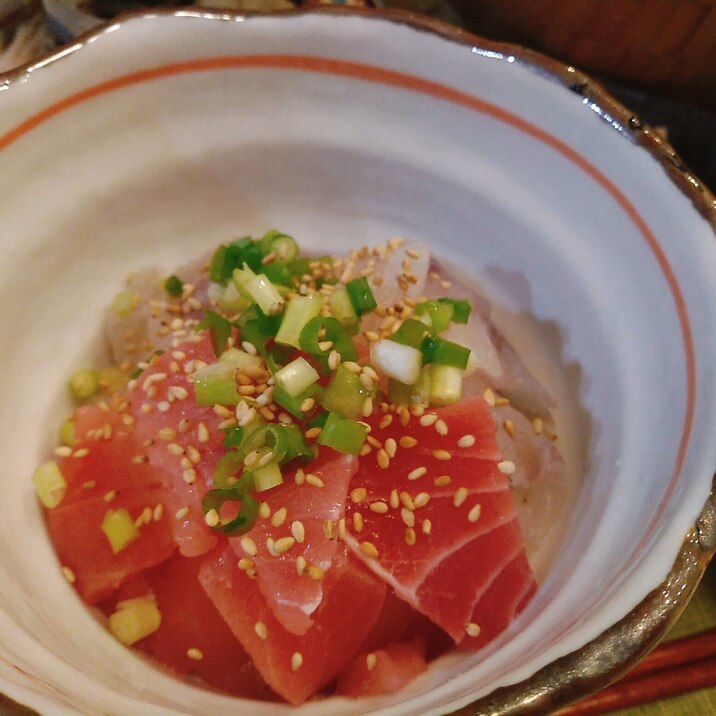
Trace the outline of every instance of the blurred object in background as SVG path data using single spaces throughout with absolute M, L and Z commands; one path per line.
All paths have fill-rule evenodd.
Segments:
M 55 45 L 55 41 L 45 22 L 40 0 L 0 0 L 0 72 L 6 71 L 26 62 L 31 58 L 39 56 L 52 49 Z
M 453 0 L 453 4 L 462 15 L 468 29 L 493 39 L 514 42 L 544 52 L 587 72 L 597 73 L 621 82 L 655 91 L 662 95 L 688 101 L 716 111 L 716 0 Z

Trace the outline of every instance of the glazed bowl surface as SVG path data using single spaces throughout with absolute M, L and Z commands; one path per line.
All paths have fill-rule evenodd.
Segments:
M 154 264 L 171 270 L 231 237 L 281 227 L 311 250 L 338 252 L 400 235 L 427 242 L 438 257 L 487 290 L 501 327 L 557 399 L 558 430 L 577 491 L 569 528 L 534 600 L 502 637 L 477 654 L 448 655 L 400 694 L 358 702 L 334 698 L 308 703 L 296 711 L 307 714 L 445 713 L 494 694 L 492 712 L 538 712 L 601 685 L 651 645 L 656 632 L 637 634 L 635 647 L 579 685 L 579 660 L 665 581 L 711 494 L 716 454 L 716 282 L 714 198 L 681 167 L 665 143 L 576 71 L 514 47 L 496 45 L 406 15 L 322 12 L 250 17 L 187 11 L 126 16 L 31 66 L 0 78 L 0 215 L 3 227 L 0 273 L 3 408 L 0 435 L 5 466 L 0 488 L 3 516 L 0 526 L 0 693 L 41 713 L 176 714 L 289 713 L 289 707 L 241 702 L 179 682 L 123 648 L 93 619 L 61 575 L 29 480 L 34 467 L 50 452 L 56 426 L 67 411 L 65 380 L 75 367 L 99 352 L 100 315 L 129 271 Z M 682 608 L 710 553 L 712 533 L 706 526 L 695 539 L 703 559 L 653 610 L 673 615 Z M 530 701 L 525 689 L 551 668 L 551 681 Z

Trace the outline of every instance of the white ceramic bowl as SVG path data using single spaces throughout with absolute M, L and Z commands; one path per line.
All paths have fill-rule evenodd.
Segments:
M 608 679 L 580 685 L 567 668 L 546 666 L 584 655 L 666 578 L 709 495 L 716 458 L 716 281 L 713 198 L 692 178 L 669 167 L 669 149 L 578 73 L 536 56 L 395 16 L 327 12 L 251 18 L 183 12 L 126 18 L 15 74 L 0 78 L 0 210 L 3 261 L 0 265 L 1 441 L 4 468 L 0 486 L 0 692 L 43 713 L 169 714 L 282 713 L 289 708 L 242 703 L 183 684 L 155 670 L 116 642 L 91 617 L 62 578 L 28 479 L 54 440 L 54 428 L 65 411 L 63 379 L 96 348 L 101 312 L 129 270 L 156 263 L 169 269 L 231 236 L 280 226 L 311 248 L 337 250 L 401 234 L 429 242 L 437 254 L 489 288 L 501 313 L 504 330 L 532 357 L 527 360 L 562 397 L 560 429 L 581 485 L 569 533 L 552 570 L 529 607 L 508 631 L 481 653 L 441 659 L 401 695 L 359 703 L 337 699 L 307 704 L 300 713 L 349 714 L 383 708 L 385 714 L 436 713 L 458 708 L 497 689 L 501 709 L 546 710 L 545 701 L 513 699 L 546 673 L 558 676 L 539 693 L 553 704 L 578 696 Z M 611 671 L 630 662 L 654 638 L 637 632 L 636 645 Z M 676 614 L 697 577 L 668 606 Z M 699 548 L 708 552 L 707 530 Z

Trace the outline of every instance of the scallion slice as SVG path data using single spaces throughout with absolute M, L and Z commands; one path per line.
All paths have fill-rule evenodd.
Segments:
M 470 354 L 470 349 L 453 342 L 444 339 L 437 336 L 430 335 L 424 338 L 420 349 L 422 354 L 423 362 L 443 365 L 448 366 L 453 366 L 462 370 L 467 367 Z
M 418 304 L 415 308 L 415 314 L 430 328 L 432 332 L 437 334 L 446 330 L 449 326 L 453 311 L 452 305 L 443 303 L 436 300 L 429 300 Z
M 205 515 L 214 509 L 219 518 L 219 522 L 212 528 L 230 536 L 239 535 L 249 531 L 254 525 L 258 516 L 258 501 L 249 493 L 248 484 L 253 488 L 253 480 L 246 480 L 228 488 L 217 488 L 207 491 L 202 500 L 202 510 Z M 225 521 L 221 519 L 222 508 L 226 502 L 238 503 L 234 506 L 239 506 L 238 512 L 232 519 Z
M 346 454 L 358 455 L 368 434 L 369 427 L 364 423 L 342 417 L 336 413 L 330 412 L 317 440 L 319 444 Z
M 67 491 L 67 483 L 58 465 L 55 461 L 49 461 L 36 469 L 33 475 L 33 481 L 36 493 L 44 507 L 48 509 L 55 509 L 62 501 Z
M 194 374 L 193 379 L 196 400 L 199 405 L 236 405 L 241 399 L 236 383 L 236 367 L 227 362 L 219 362 L 209 365 L 199 370 Z
M 218 357 L 223 352 L 232 333 L 234 326 L 229 320 L 212 311 L 207 310 L 202 321 L 197 326 L 198 330 L 205 329 L 209 330 L 215 355 Z
M 113 553 L 116 554 L 123 550 L 134 540 L 139 536 L 139 530 L 127 509 L 125 508 L 120 508 L 116 510 L 108 510 L 105 515 L 101 524 L 101 528 L 108 540 Z
M 311 365 L 302 357 L 298 357 L 290 363 L 277 371 L 274 375 L 275 383 L 280 386 L 291 396 L 295 396 L 306 390 L 309 386 L 318 381 L 319 375 L 315 368 Z
M 275 260 L 279 262 L 288 262 L 293 261 L 298 257 L 299 249 L 295 239 L 277 230 L 270 230 L 258 241 L 258 246 L 264 257 L 275 253 Z
M 299 347 L 306 352 L 326 359 L 333 350 L 337 351 L 343 361 L 356 361 L 359 355 L 351 338 L 335 317 L 318 316 L 307 322 L 300 334 Z
M 440 298 L 436 300 L 440 303 L 448 305 L 452 307 L 452 314 L 450 319 L 453 323 L 462 324 L 467 324 L 471 312 L 472 306 L 471 301 L 463 299 Z
M 415 348 L 419 348 L 424 338 L 429 332 L 428 327 L 421 321 L 414 319 L 406 319 L 400 326 L 390 337 L 392 341 Z
M 423 361 L 423 356 L 420 350 L 409 345 L 405 345 L 388 339 L 383 339 L 371 345 L 371 360 L 374 366 L 384 373 L 388 378 L 392 378 L 408 385 L 415 383 L 419 376 Z
M 359 376 L 352 372 L 341 363 L 334 374 L 322 399 L 322 404 L 325 409 L 346 418 L 355 419 L 361 416 L 364 403 L 367 397 L 374 395 L 375 390 L 371 391 L 367 390 L 360 380 Z
M 307 400 L 312 399 L 315 406 L 320 405 L 324 392 L 324 388 L 318 384 L 314 383 L 301 393 L 295 396 L 290 395 L 279 385 L 275 386 L 273 394 L 273 401 L 282 407 L 297 419 L 302 420 L 310 416 L 315 411 L 315 407 L 305 411 L 302 408 Z
M 273 462 L 251 471 L 256 491 L 261 492 L 283 484 L 283 477 L 281 469 L 278 463 Z
M 336 288 L 329 296 L 328 301 L 332 314 L 344 327 L 353 327 L 358 323 L 359 317 L 354 308 L 346 288 L 341 286 Z
M 459 368 L 454 366 L 433 364 L 424 367 L 429 370 L 430 380 L 429 398 L 432 405 L 443 406 L 456 403 L 461 398 L 462 390 L 463 371 Z
M 366 277 L 362 276 L 349 281 L 346 285 L 346 289 L 348 293 L 350 300 L 357 315 L 361 316 L 372 311 L 377 307 L 377 303 L 375 299 Z
M 234 281 L 240 293 L 245 293 L 254 301 L 264 314 L 269 315 L 277 315 L 282 311 L 284 302 L 283 296 L 264 274 L 255 274 L 247 265 L 242 269 L 235 269 L 233 275 Z
M 182 280 L 174 275 L 170 275 L 164 282 L 164 288 L 166 292 L 170 295 L 174 297 L 179 297 L 183 295 L 184 284 Z
M 292 346 L 296 348 L 300 348 L 300 336 L 307 323 L 319 315 L 323 306 L 324 298 L 322 294 L 317 292 L 303 296 L 299 295 L 291 298 L 287 304 L 280 327 L 275 337 L 276 343 Z

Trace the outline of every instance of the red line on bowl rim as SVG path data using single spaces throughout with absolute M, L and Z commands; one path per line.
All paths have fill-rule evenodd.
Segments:
M 491 117 L 536 140 L 557 152 L 601 186 L 619 206 L 633 223 L 655 257 L 672 295 L 681 331 L 686 363 L 686 409 L 679 447 L 669 484 L 642 538 L 623 567 L 621 575 L 632 566 L 636 555 L 647 542 L 678 482 L 693 426 L 695 407 L 695 349 L 686 304 L 675 275 L 661 246 L 646 222 L 634 206 L 615 184 L 588 160 L 561 140 L 523 118 L 478 97 L 436 82 L 405 73 L 357 62 L 312 56 L 283 54 L 231 55 L 172 63 L 122 75 L 67 96 L 26 119 L 0 137 L 0 152 L 52 118 L 88 100 L 127 87 L 183 74 L 236 69 L 276 69 L 295 70 L 339 76 L 404 90 L 430 97 Z

